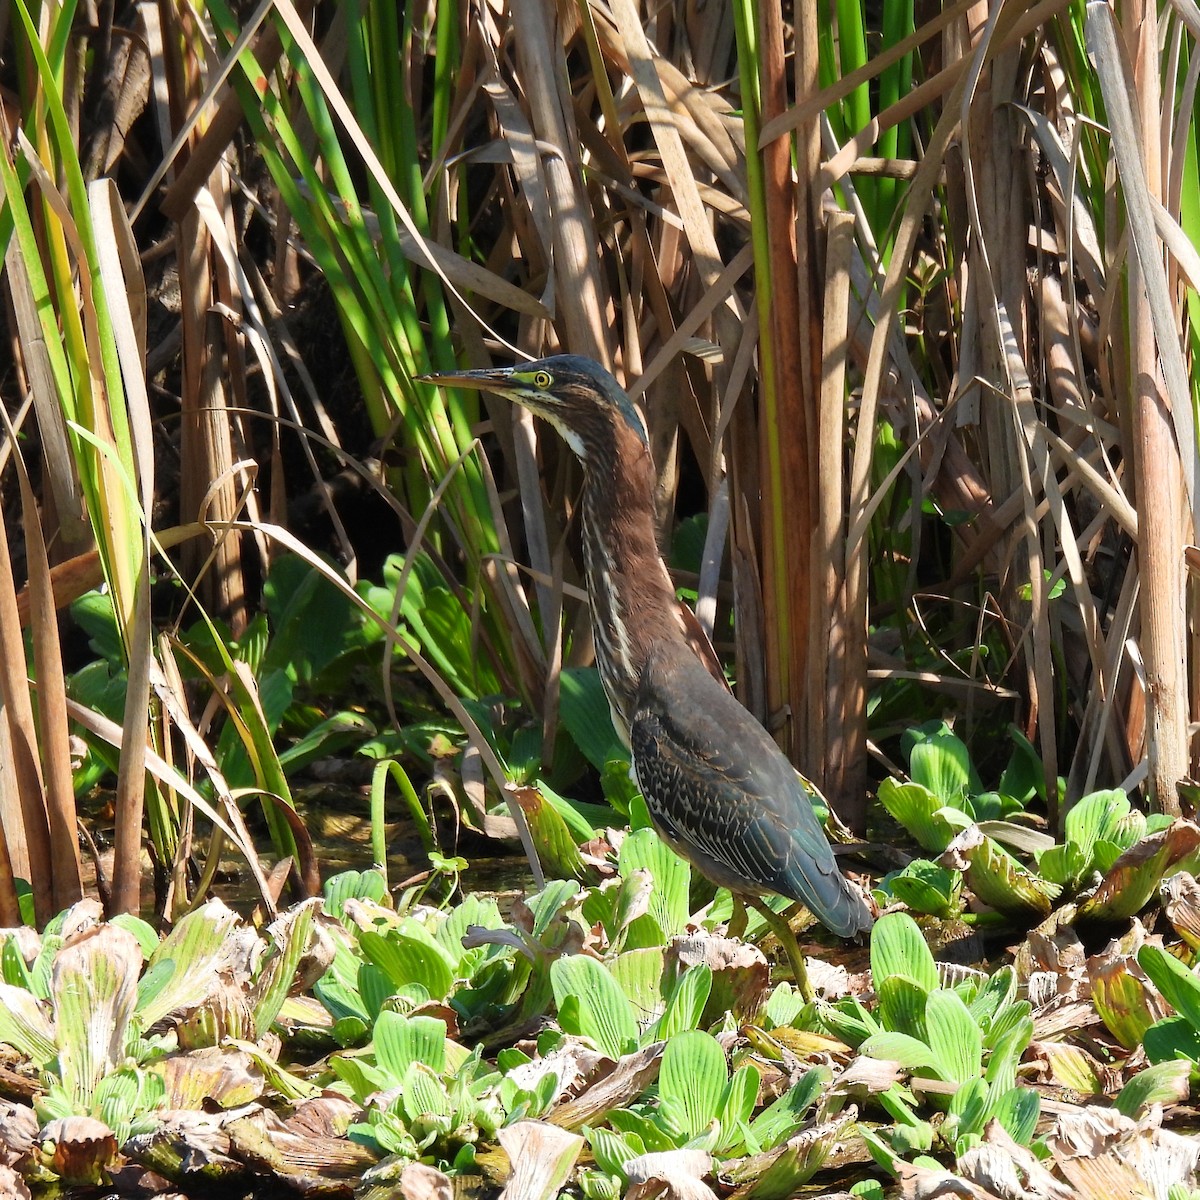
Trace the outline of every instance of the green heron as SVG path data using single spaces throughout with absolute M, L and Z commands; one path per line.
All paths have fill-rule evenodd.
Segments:
M 597 664 L 618 734 L 630 749 L 633 768 L 653 822 L 669 843 L 713 882 L 754 898 L 770 892 L 800 901 L 834 934 L 850 938 L 870 928 L 872 918 L 861 892 L 843 879 L 802 781 L 768 733 L 697 657 L 688 624 L 657 546 L 654 516 L 655 475 L 645 429 L 630 400 L 610 373 L 588 358 L 561 354 L 508 369 L 485 369 L 424 377 L 438 384 L 491 391 L 523 406 L 552 424 L 583 464 L 582 545 Z

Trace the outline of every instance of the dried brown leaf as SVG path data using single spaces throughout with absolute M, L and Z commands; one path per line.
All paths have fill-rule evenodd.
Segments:
M 624 1166 L 630 1182 L 625 1200 L 649 1200 L 660 1195 L 665 1200 L 716 1200 L 715 1194 L 704 1179 L 712 1173 L 712 1157 L 708 1152 L 694 1149 L 680 1149 L 669 1151 L 645 1154 L 628 1161 Z
M 399 1189 L 404 1200 L 452 1200 L 455 1193 L 450 1178 L 440 1170 L 421 1162 L 410 1162 L 405 1167 L 400 1178 Z
M 1165 913 L 1174 928 L 1193 950 L 1200 949 L 1200 881 L 1191 873 L 1179 872 L 1164 881 L 1160 887 Z
M 584 1145 L 584 1138 L 553 1123 L 531 1120 L 523 1120 L 499 1130 L 498 1138 L 512 1166 L 512 1173 L 501 1195 L 501 1200 L 552 1200 L 565 1184 Z
M 59 1177 L 65 1186 L 97 1184 L 101 1181 L 105 1169 L 112 1161 L 118 1150 L 115 1134 L 104 1122 L 91 1117 L 74 1116 L 51 1120 L 38 1132 L 41 1154 L 44 1164 Z
M 665 1043 L 658 1042 L 623 1057 L 598 1079 L 587 1083 L 577 1098 L 558 1105 L 547 1114 L 547 1120 L 566 1129 L 578 1129 L 603 1113 L 627 1103 L 640 1094 L 657 1078 Z
M 1113 1196 L 1163 1197 L 1174 1184 L 1195 1188 L 1200 1167 L 1200 1141 L 1161 1128 L 1162 1109 L 1157 1108 L 1137 1122 L 1112 1109 L 1077 1109 L 1061 1115 L 1046 1141 L 1055 1164 L 1084 1200 L 1110 1200 Z

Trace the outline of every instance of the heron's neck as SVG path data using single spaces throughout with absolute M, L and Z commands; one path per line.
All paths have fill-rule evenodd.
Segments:
M 685 630 L 669 575 L 659 552 L 656 536 L 654 502 L 655 475 L 649 451 L 632 431 L 616 427 L 610 454 L 603 451 L 590 456 L 585 469 L 583 504 L 583 543 L 597 662 L 615 716 L 627 723 L 648 655 L 655 642 L 685 638 Z

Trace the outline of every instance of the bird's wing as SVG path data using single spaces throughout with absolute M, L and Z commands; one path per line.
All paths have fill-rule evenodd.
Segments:
M 719 883 L 745 891 L 766 890 L 801 900 L 833 931 L 849 937 L 864 924 L 863 903 L 842 877 L 800 779 L 765 730 L 693 659 L 695 666 L 675 663 L 669 680 L 645 679 L 630 729 L 633 764 L 652 816 Z

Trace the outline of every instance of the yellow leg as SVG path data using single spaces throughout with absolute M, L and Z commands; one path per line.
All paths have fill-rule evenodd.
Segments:
M 750 897 L 750 902 L 762 915 L 786 953 L 792 969 L 796 986 L 803 1000 L 807 1003 L 814 999 L 814 994 L 808 978 L 803 956 L 800 950 L 796 936 L 785 918 L 773 910 L 759 897 Z
M 748 920 L 748 916 L 744 900 L 735 892 L 732 896 L 732 913 L 727 928 L 727 936 L 744 941 Z

